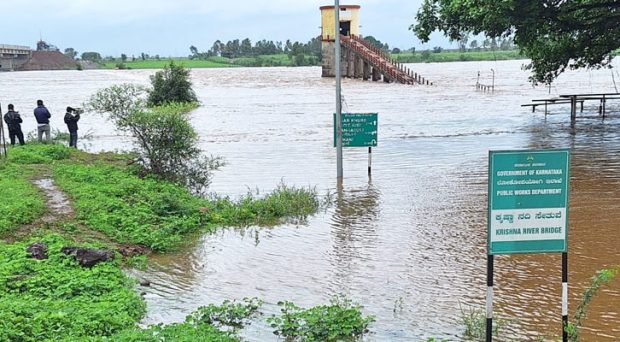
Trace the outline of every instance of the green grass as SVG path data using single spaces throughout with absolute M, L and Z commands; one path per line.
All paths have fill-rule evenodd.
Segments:
M 33 228 L 30 234 L 41 237 L 36 240 L 31 236 L 12 244 L 0 241 L 0 341 L 94 341 L 158 342 L 167 341 L 240 341 L 235 332 L 249 323 L 248 318 L 256 314 L 261 301 L 254 299 L 241 303 L 226 301 L 220 306 L 212 305 L 200 308 L 181 323 L 151 326 L 140 330 L 136 325 L 145 313 L 145 304 L 134 289 L 135 283 L 121 271 L 121 261 L 101 263 L 91 268 L 80 267 L 73 258 L 60 252 L 62 247 L 79 245 L 89 233 L 84 227 L 102 232 L 114 242 L 145 245 L 157 251 L 165 251 L 175 248 L 191 233 L 211 230 L 220 226 L 276 223 L 291 218 L 302 220 L 318 210 L 320 204 L 315 189 L 291 187 L 281 183 L 274 192 L 260 196 L 251 193 L 236 201 L 228 198 L 206 199 L 191 195 L 185 188 L 138 174 L 137 169 L 127 165 L 133 156 L 110 153 L 91 154 L 59 145 L 30 144 L 10 149 L 8 160 L 0 160 L 0 184 L 4 198 L 0 203 L 0 232 L 8 236 L 22 224 L 31 223 L 43 213 L 45 204 L 41 191 L 29 182 L 32 178 L 52 175 L 57 185 L 68 194 L 76 211 L 76 216 L 45 227 Z M 36 261 L 25 252 L 28 243 L 41 240 L 49 245 L 49 259 Z M 91 246 L 106 247 L 108 239 L 93 234 Z M 135 258 L 127 263 L 144 263 L 144 258 Z
M 361 338 L 367 331 L 367 326 L 374 321 L 374 316 L 363 316 L 361 311 L 362 307 L 345 298 L 336 297 L 332 299 L 329 305 L 321 305 L 306 309 L 301 308 L 291 302 L 281 302 L 277 304 L 282 307 L 281 309 L 282 314 L 279 316 L 274 315 L 267 319 L 268 322 L 274 330 L 274 334 L 282 337 L 289 341 L 331 341 L 354 340 Z
M 431 51 L 427 52 L 403 53 L 391 55 L 394 59 L 402 63 L 415 63 L 438 62 L 478 61 L 511 60 L 528 58 L 519 54 L 519 50 L 509 50 L 507 51 L 470 51 L 466 52 L 454 51 L 444 51 L 437 53 Z
M 11 164 L 0 162 L 0 187 L 1 191 L 0 208 L 0 235 L 4 235 L 18 229 L 22 225 L 31 223 L 42 215 L 45 211 L 45 200 L 39 189 L 30 182 L 27 178 L 27 170 L 21 167 Z
M 210 57 L 205 60 L 192 60 L 185 58 L 171 58 L 174 62 L 188 68 L 212 68 L 235 67 L 260 67 L 283 66 L 295 66 L 295 62 L 294 58 L 289 58 L 287 54 L 279 54 L 275 55 L 263 55 L 252 57 L 240 57 L 231 59 L 222 57 Z M 123 63 L 118 61 L 112 62 L 107 62 L 101 65 L 103 69 L 118 69 L 119 63 L 123 64 L 123 68 L 130 69 L 162 69 L 169 64 L 171 59 L 150 60 L 145 60 L 127 61 Z M 309 56 L 305 56 L 307 64 L 317 65 L 318 60 Z
M 89 336 L 108 336 L 125 329 L 132 328 L 145 312 L 145 304 L 133 288 L 134 284 L 120 269 L 118 262 L 101 263 L 91 268 L 80 267 L 73 257 L 65 255 L 60 251 L 62 247 L 74 245 L 72 242 L 56 235 L 51 235 L 42 239 L 49 247 L 47 260 L 36 260 L 30 257 L 25 250 L 28 243 L 16 243 L 11 245 L 0 243 L 0 341 L 55 341 L 60 337 L 74 340 Z
M 214 57 L 207 60 L 192 60 L 185 58 L 173 58 L 174 62 L 187 68 L 213 68 L 230 67 L 234 66 L 228 59 L 219 57 Z M 127 61 L 123 63 L 128 69 L 162 69 L 167 65 L 169 65 L 170 59 L 148 60 Z M 117 65 L 120 61 L 115 62 L 108 62 L 103 64 L 102 67 L 106 69 L 116 69 Z
M 53 169 L 55 180 L 59 187 L 68 193 L 73 200 L 77 218 L 93 229 L 104 233 L 117 242 L 143 245 L 155 250 L 162 251 L 168 250 L 180 243 L 185 235 L 206 226 L 205 216 L 200 213 L 200 208 L 206 205 L 206 201 L 193 196 L 186 190 L 170 183 L 158 181 L 148 178 L 140 178 L 127 169 L 99 162 L 91 165 L 68 163 L 55 165 Z

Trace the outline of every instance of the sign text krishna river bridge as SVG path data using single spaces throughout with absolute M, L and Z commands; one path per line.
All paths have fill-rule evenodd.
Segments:
M 486 342 L 492 342 L 493 298 L 494 254 L 539 253 L 562 252 L 562 312 L 563 342 L 567 342 L 566 326 L 568 322 L 568 255 L 567 251 L 570 155 L 570 150 L 531 150 L 527 151 L 489 151 L 489 166 L 487 274 Z
M 488 241 L 489 254 L 502 254 L 552 252 L 567 252 L 568 206 L 569 150 L 551 150 L 549 151 L 490 151 Z

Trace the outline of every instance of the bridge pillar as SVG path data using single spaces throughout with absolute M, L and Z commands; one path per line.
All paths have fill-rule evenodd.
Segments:
M 331 41 L 323 41 L 322 44 L 322 77 L 335 77 L 335 42 Z
M 354 77 L 357 78 L 364 78 L 364 62 L 362 58 L 358 56 L 354 56 L 355 60 L 355 73 Z
M 347 73 L 347 77 L 352 78 L 356 77 L 355 76 L 355 62 L 356 60 L 354 52 L 350 49 L 346 49 L 348 50 L 347 57 L 347 64 L 348 68 Z
M 381 75 L 379 71 L 376 67 L 372 67 L 372 81 L 377 81 L 381 80 Z
M 370 64 L 367 61 L 363 60 L 362 59 L 363 67 L 363 80 L 369 80 L 371 76 L 371 68 Z

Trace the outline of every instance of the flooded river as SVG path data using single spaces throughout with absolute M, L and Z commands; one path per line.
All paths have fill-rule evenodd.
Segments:
M 379 112 L 379 146 L 373 150 L 373 178 L 367 176 L 367 150 L 358 148 L 344 149 L 344 183 L 337 186 L 335 150 L 332 146 L 332 113 L 335 107 L 334 80 L 320 78 L 320 68 L 193 69 L 193 83 L 202 106 L 193 113 L 193 122 L 208 153 L 224 156 L 229 164 L 216 174 L 211 190 L 235 197 L 250 191 L 268 192 L 281 182 L 302 186 L 316 186 L 320 193 L 333 193 L 334 205 L 303 223 L 291 223 L 269 228 L 226 229 L 199 239 L 177 253 L 154 257 L 148 269 L 139 275 L 150 279 L 152 286 L 144 289 L 149 311 L 144 323 L 178 322 L 198 306 L 230 299 L 256 296 L 265 300 L 265 314 L 278 312 L 277 301 L 289 299 L 304 307 L 325 303 L 334 295 L 343 294 L 364 305 L 364 313 L 377 316 L 367 341 L 420 341 L 432 336 L 457 341 L 462 339 L 461 311 L 484 308 L 486 284 L 486 206 L 488 151 L 499 149 L 570 148 L 572 152 L 569 246 L 569 309 L 572 314 L 592 274 L 604 267 L 620 263 L 620 101 L 607 103 L 610 114 L 604 121 L 598 116 L 598 103 L 587 103 L 571 134 L 568 105 L 551 106 L 549 117 L 519 106 L 533 99 L 568 93 L 615 92 L 610 70 L 570 72 L 561 76 L 551 89 L 529 85 L 522 61 L 415 64 L 412 68 L 435 83 L 434 88 L 343 80 L 344 112 Z M 495 314 L 504 321 L 499 341 L 531 340 L 561 335 L 561 257 L 557 254 L 498 256 L 495 262 Z M 34 120 L 30 114 L 38 97 L 44 100 L 53 113 L 52 126 L 65 130 L 62 117 L 64 107 L 78 105 L 97 89 L 121 82 L 147 83 L 151 71 L 86 71 L 2 73 L 0 79 L 3 110 L 10 101 L 25 115 L 24 131 L 35 130 Z M 620 280 L 615 280 L 593 300 L 585 326 L 583 341 L 618 341 L 620 337 Z M 90 130 L 93 140 L 78 142 L 93 151 L 131 148 L 128 139 L 117 135 L 110 124 L 95 115 L 85 115 L 80 127 L 82 135 Z M 270 328 L 259 323 L 248 328 L 244 336 L 251 341 L 275 341 Z M 494 70 L 496 90 L 494 94 L 475 92 L 476 75 L 480 70 L 482 83 L 491 85 Z

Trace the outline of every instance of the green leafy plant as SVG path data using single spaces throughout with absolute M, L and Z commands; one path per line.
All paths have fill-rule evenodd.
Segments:
M 235 329 L 239 329 L 249 323 L 248 319 L 258 314 L 258 310 L 263 303 L 263 301 L 257 298 L 244 298 L 242 302 L 239 302 L 226 300 L 220 305 L 211 304 L 207 306 L 200 307 L 191 315 L 186 318 L 186 322 L 192 323 L 196 325 L 205 324 L 216 326 L 224 326 L 231 327 Z
M 471 339 L 482 340 L 486 338 L 486 315 L 484 310 L 480 308 L 469 307 L 464 309 L 459 302 L 460 314 L 460 321 L 464 328 L 464 336 Z M 492 334 L 497 336 L 502 327 L 506 324 L 506 321 L 500 318 L 495 318 Z
M 586 288 L 573 316 L 573 322 L 569 323 L 565 328 L 568 334 L 569 341 L 576 342 L 580 341 L 580 331 L 587 314 L 588 307 L 594 297 L 600 290 L 602 286 L 609 283 L 619 274 L 619 268 L 607 268 L 598 271 L 592 278 L 590 285 Z
M 158 106 L 173 103 L 192 103 L 197 102 L 197 98 L 192 88 L 191 82 L 189 78 L 190 71 L 179 64 L 175 64 L 173 60 L 168 63 L 161 72 L 160 70 L 150 77 L 152 88 L 149 92 L 148 97 L 148 106 Z
M 291 302 L 286 301 L 277 303 L 281 308 L 282 315 L 269 317 L 267 321 L 274 329 L 275 334 L 291 340 L 312 341 L 336 341 L 344 339 L 348 339 L 359 338 L 368 331 L 367 328 L 370 323 L 374 321 L 374 316 L 363 316 L 361 309 L 362 307 L 345 298 L 335 297 L 330 301 L 330 305 L 321 305 L 313 307 L 309 309 L 304 309 Z
M 78 265 L 74 258 L 61 252 L 61 247 L 75 244 L 57 235 L 48 235 L 41 240 L 48 244 L 48 258 L 44 260 L 37 260 L 30 257 L 25 249 L 30 243 L 16 243 L 11 245 L 0 243 L 0 323 L 0 341 L 51 341 L 63 337 L 78 340 L 90 336 L 109 336 L 119 331 L 133 327 L 135 323 L 145 312 L 145 304 L 133 288 L 133 283 L 121 270 L 117 262 L 107 262 L 98 264 L 91 268 L 85 268 Z
M 166 101 L 160 106 L 147 108 L 144 98 L 145 88 L 128 84 L 123 84 L 100 90 L 92 97 L 87 107 L 100 113 L 106 113 L 120 131 L 127 132 L 134 138 L 137 156 L 136 161 L 143 169 L 144 174 L 151 174 L 165 180 L 186 186 L 196 194 L 205 194 L 210 183 L 213 171 L 224 165 L 223 160 L 218 157 L 207 157 L 198 146 L 200 138 L 189 122 L 188 113 L 197 106 L 197 102 L 172 102 Z

